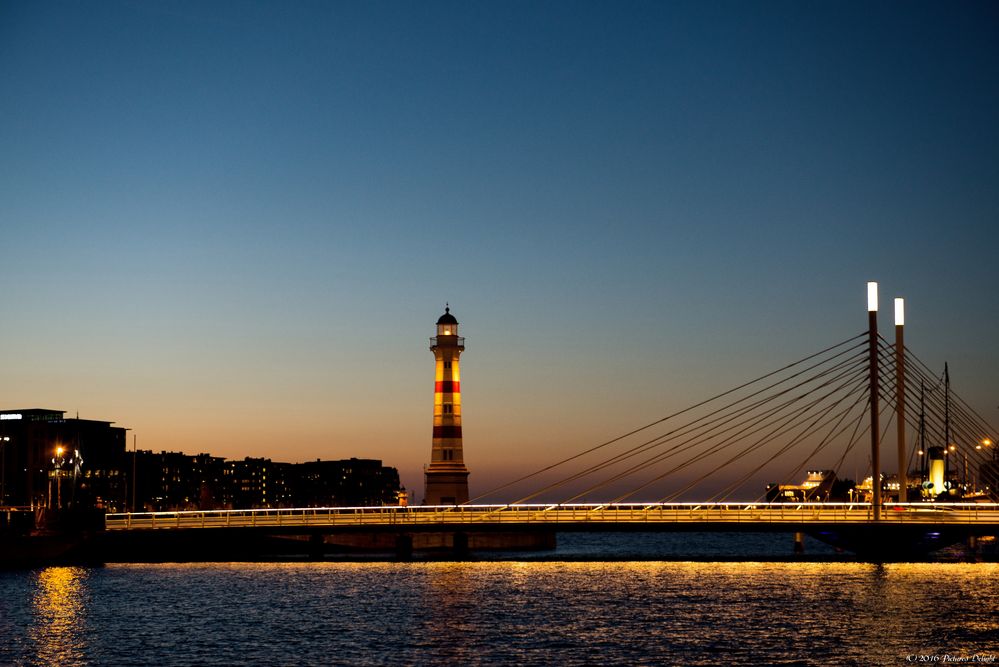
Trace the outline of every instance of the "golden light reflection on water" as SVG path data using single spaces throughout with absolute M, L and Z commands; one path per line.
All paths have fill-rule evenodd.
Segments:
M 878 576 L 884 582 L 881 588 L 899 600 L 896 607 L 900 613 L 908 612 L 906 622 L 917 622 L 921 610 L 911 609 L 911 601 L 922 599 L 924 605 L 939 612 L 960 614 L 960 632 L 951 633 L 946 642 L 926 645 L 926 652 L 962 657 L 984 656 L 994 663 L 999 656 L 999 621 L 997 598 L 999 573 L 999 563 L 903 563 L 878 566 Z
M 86 569 L 75 567 L 50 567 L 39 571 L 35 582 L 32 603 L 33 620 L 28 635 L 33 646 L 37 664 L 54 665 L 79 664 L 85 662 L 84 601 L 84 580 L 87 574 Z
M 511 635 L 518 633 L 520 615 L 537 620 L 538 597 L 562 602 L 554 606 L 585 611 L 558 621 L 574 640 L 601 646 L 615 626 L 594 621 L 608 614 L 606 600 L 614 599 L 634 616 L 636 606 L 658 607 L 661 615 L 649 619 L 648 637 L 658 636 L 665 647 L 680 637 L 693 646 L 700 634 L 722 643 L 716 627 L 753 627 L 762 646 L 785 632 L 797 633 L 805 642 L 829 642 L 830 625 L 834 623 L 841 645 L 830 648 L 849 662 L 890 665 L 910 654 L 971 656 L 995 650 L 995 638 L 999 636 L 995 581 L 999 579 L 999 564 L 906 563 L 882 565 L 858 563 L 682 562 L 637 561 L 633 562 L 537 562 L 432 564 L 425 567 L 429 585 L 425 621 L 431 632 L 455 632 L 476 605 L 485 604 L 500 621 L 513 624 Z M 835 620 L 825 612 L 836 609 Z M 943 622 L 955 615 L 961 621 Z M 504 599 L 517 601 L 512 605 L 503 604 Z
M 970 656 L 995 653 L 999 634 L 999 564 L 983 563 L 729 562 L 633 561 L 576 561 L 168 564 L 164 565 L 110 565 L 97 571 L 51 570 L 38 575 L 33 589 L 37 652 L 29 654 L 25 664 L 135 664 L 141 656 L 124 637 L 133 638 L 135 618 L 129 611 L 141 608 L 144 630 L 160 649 L 178 664 L 228 664 L 214 652 L 241 636 L 237 647 L 248 663 L 291 664 L 302 652 L 340 656 L 342 664 L 422 664 L 432 655 L 436 664 L 718 664 L 720 654 L 733 664 L 837 664 L 898 665 L 913 655 Z M 283 638 L 274 642 L 258 631 L 262 623 Z M 84 643 L 83 623 L 94 631 Z M 208 642 L 189 641 L 207 631 Z M 215 619 L 206 630 L 203 618 Z

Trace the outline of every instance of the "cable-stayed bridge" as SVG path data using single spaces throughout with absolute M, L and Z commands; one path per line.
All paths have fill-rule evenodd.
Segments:
M 999 533 L 999 479 L 994 428 L 951 389 L 948 371 L 934 372 L 904 345 L 900 323 L 893 343 L 877 332 L 875 309 L 870 313 L 868 330 L 710 398 L 657 419 L 489 489 L 465 505 L 358 508 L 319 508 L 108 514 L 107 531 L 236 530 L 313 534 L 318 531 L 606 530 L 728 530 L 799 531 L 826 536 L 859 550 L 867 543 L 897 541 L 903 532 L 910 542 Z M 819 482 L 792 484 L 808 471 L 823 471 Z
M 700 528 L 745 526 L 757 530 L 769 525 L 773 530 L 784 532 L 795 527 L 870 523 L 873 519 L 871 503 L 661 503 L 649 504 L 633 503 L 525 504 L 440 506 L 277 509 L 160 512 L 108 515 L 107 528 L 113 530 L 199 528 L 267 528 L 282 532 L 289 529 L 309 529 L 319 527 L 362 529 L 403 527 L 435 530 L 477 526 L 522 528 L 534 526 L 602 530 L 617 526 L 643 530 L 684 525 Z M 897 525 L 921 524 L 939 526 L 987 525 L 991 531 L 999 527 L 999 505 L 992 503 L 910 503 L 891 505 L 891 512 L 882 515 L 881 523 Z

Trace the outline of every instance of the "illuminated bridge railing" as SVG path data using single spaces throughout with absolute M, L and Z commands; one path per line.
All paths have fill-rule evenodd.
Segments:
M 604 525 L 608 527 L 641 524 L 842 524 L 872 522 L 872 509 L 870 503 L 808 503 L 792 504 L 716 503 L 639 503 L 627 504 L 590 503 L 586 504 L 533 504 L 385 507 L 356 507 L 123 513 L 106 515 L 106 529 L 111 530 L 230 528 L 298 528 L 321 527 L 341 528 L 388 527 L 425 529 L 440 525 L 443 529 L 462 526 L 545 525 L 555 528 L 584 525 Z M 911 503 L 885 506 L 879 523 L 934 524 L 999 524 L 999 503 Z

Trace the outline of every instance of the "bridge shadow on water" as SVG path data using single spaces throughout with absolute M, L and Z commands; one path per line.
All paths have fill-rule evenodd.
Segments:
M 903 540 L 896 534 L 882 542 L 875 540 L 868 543 L 881 546 L 855 552 L 836 545 L 837 541 L 871 540 L 870 536 L 856 534 L 811 536 L 787 532 L 719 532 L 697 531 L 663 532 L 569 532 L 558 532 L 547 548 L 516 549 L 464 548 L 417 549 L 402 553 L 389 548 L 350 549 L 327 544 L 320 552 L 315 549 L 316 541 L 295 541 L 246 535 L 247 542 L 229 535 L 218 542 L 177 540 L 177 535 L 156 535 L 164 540 L 151 550 L 146 543 L 139 553 L 121 552 L 107 562 L 214 562 L 237 561 L 277 562 L 298 561 L 325 562 L 367 562 L 376 561 L 415 562 L 440 561 L 571 562 L 688 562 L 913 562 L 998 560 L 993 541 L 969 549 L 968 542 L 942 538 L 935 551 L 911 548 L 921 537 Z
M 840 536 L 823 535 L 827 542 L 807 534 L 803 541 L 803 552 L 796 552 L 796 533 L 750 532 L 728 533 L 706 532 L 630 532 L 624 540 L 620 534 L 591 532 L 587 533 L 559 533 L 557 548 L 546 552 L 479 553 L 474 555 L 479 560 L 565 561 L 686 561 L 717 562 L 939 562 L 981 560 L 999 560 L 992 543 L 975 545 L 972 549 L 966 542 L 955 542 L 932 551 L 862 551 L 858 554 L 829 542 L 844 539 Z
M 547 539 L 526 547 L 491 548 L 488 541 L 461 545 L 443 544 L 436 548 L 410 548 L 403 553 L 383 540 L 373 547 L 351 548 L 301 535 L 298 539 L 241 531 L 154 531 L 139 535 L 122 533 L 82 541 L 62 556 L 52 555 L 21 559 L 20 568 L 49 564 L 275 562 L 419 562 L 442 561 L 525 562 L 909 562 L 999 561 L 996 539 L 984 538 L 970 542 L 965 535 L 934 533 L 929 541 L 922 532 L 912 531 L 909 536 L 893 530 L 884 535 L 861 534 L 854 525 L 851 533 L 826 531 L 819 536 L 792 532 L 640 531 L 563 531 L 549 534 Z M 868 547 L 857 552 L 847 548 L 862 542 Z M 18 567 L 18 562 L 6 562 L 6 567 Z

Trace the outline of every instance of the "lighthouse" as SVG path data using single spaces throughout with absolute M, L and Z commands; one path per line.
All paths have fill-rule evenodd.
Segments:
M 435 382 L 431 462 L 425 469 L 425 482 L 424 505 L 449 505 L 465 503 L 469 500 L 467 480 L 469 473 L 464 464 L 462 445 L 460 377 L 459 358 L 464 349 L 464 338 L 458 336 L 458 322 L 446 305 L 445 312 L 438 320 L 436 326 L 436 336 L 431 338 L 430 350 L 435 354 Z

